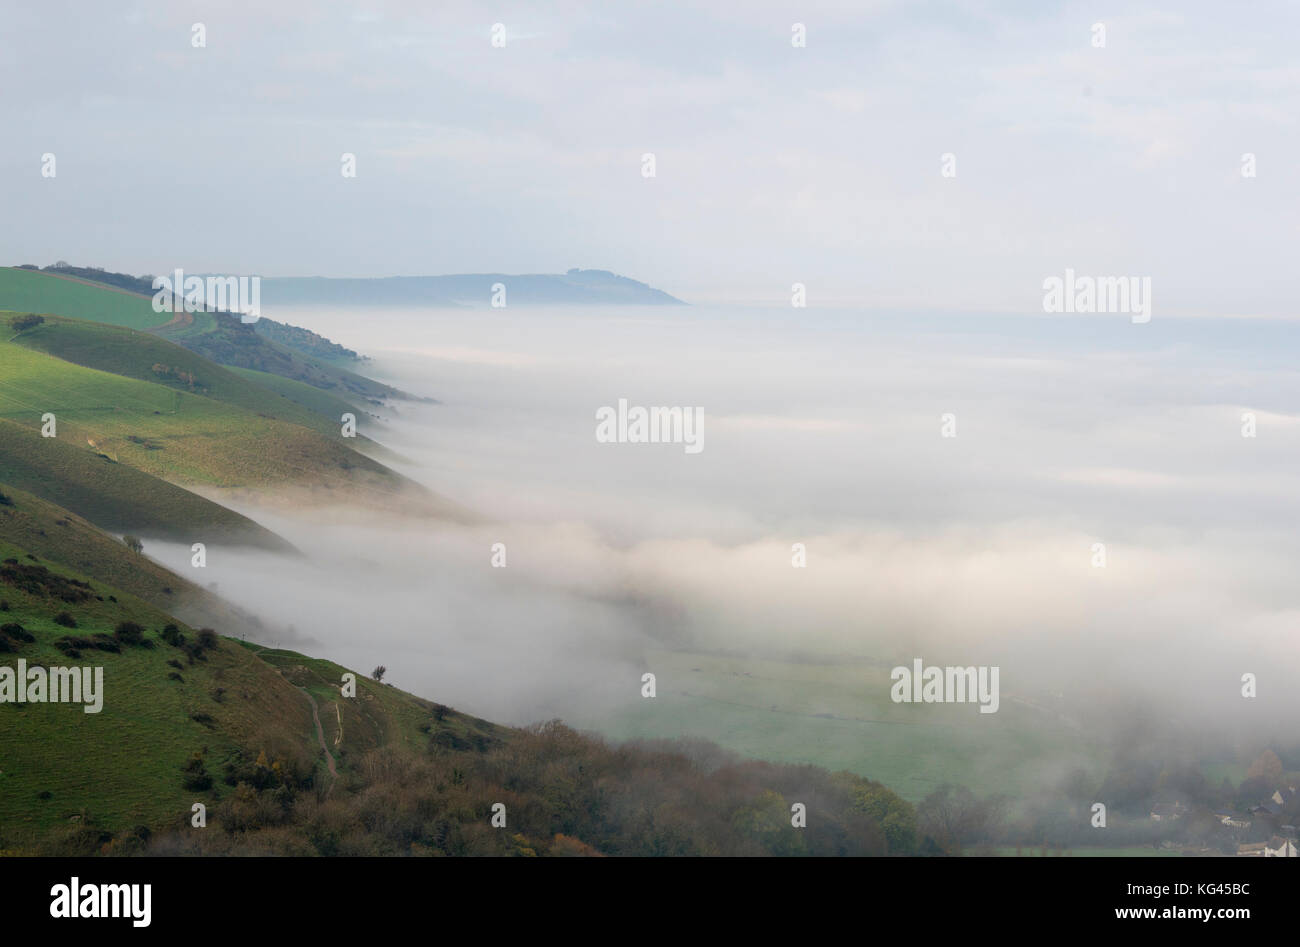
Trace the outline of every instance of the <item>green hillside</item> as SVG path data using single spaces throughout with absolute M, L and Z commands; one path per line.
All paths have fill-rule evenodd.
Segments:
M 290 544 L 246 517 L 170 483 L 63 440 L 42 437 L 37 429 L 0 418 L 0 483 L 9 484 L 76 513 L 102 529 L 118 533 L 130 530 L 139 535 L 181 542 L 206 541 L 290 551 Z
M 148 330 L 165 337 L 218 364 L 256 370 L 298 381 L 350 400 L 377 403 L 383 399 L 410 397 L 401 391 L 355 373 L 331 361 L 293 348 L 281 340 L 297 340 L 314 351 L 333 352 L 336 348 L 312 332 L 278 324 L 265 335 L 256 331 L 256 325 L 242 323 L 238 317 L 209 312 L 154 313 L 151 297 L 119 287 L 56 274 L 0 266 L 0 310 L 61 316 L 139 330 Z
M 288 401 L 320 416 L 329 419 L 335 430 L 339 427 L 338 421 L 344 413 L 353 413 L 359 420 L 366 411 L 344 397 L 296 380 L 258 370 L 231 366 L 228 371 L 261 387 L 273 391 Z M 362 439 L 359 433 L 358 440 Z
M 43 561 L 51 560 L 67 564 L 90 579 L 116 587 L 148 603 L 197 624 L 217 624 L 232 630 L 255 632 L 262 626 L 258 619 L 247 616 L 202 587 L 175 574 L 149 558 L 147 544 L 143 555 L 130 551 L 121 540 L 74 513 L 0 479 L 0 536 Z M 274 548 L 287 549 L 288 545 L 271 534 L 265 533 Z M 182 542 L 208 531 L 187 532 Z
M 115 363 L 133 363 L 136 376 L 153 372 L 159 380 L 148 381 L 81 366 L 30 349 L 12 338 L 0 344 L 0 416 L 37 431 L 46 412 L 57 417 L 57 438 L 168 481 L 229 487 L 309 484 L 314 488 L 395 495 L 414 486 L 387 468 L 350 448 L 335 427 L 333 437 L 312 428 L 320 422 L 313 413 L 310 428 L 257 409 L 262 404 L 305 421 L 305 409 L 263 389 L 239 389 L 239 381 L 216 366 L 197 364 L 195 374 L 151 361 L 156 340 L 141 339 L 141 350 L 133 362 L 129 344 L 97 356 L 82 348 L 81 357 Z M 44 337 L 53 346 L 104 330 L 57 323 Z M 231 401 L 222 401 L 203 393 L 208 379 Z
M 154 312 L 151 298 L 118 289 L 38 272 L 10 267 L 0 267 L 0 309 L 39 313 L 51 313 L 136 329 L 146 329 L 164 324 L 172 320 L 172 314 Z
M 332 362 L 296 351 L 257 332 L 255 326 L 230 315 L 198 313 L 154 330 L 214 362 L 231 367 L 257 370 L 307 384 L 349 400 L 356 400 L 377 405 L 386 399 L 403 399 L 411 397 L 396 389 L 350 371 Z
M 356 700 L 340 702 L 338 685 L 345 669 L 287 652 L 266 653 L 235 640 L 213 636 L 205 648 L 197 631 L 128 593 L 28 553 L 7 538 L 0 538 L 0 627 L 21 626 L 17 635 L 0 633 L 0 663 L 14 668 L 20 656 L 31 666 L 102 665 L 104 676 L 103 710 L 90 714 L 71 704 L 36 703 L 0 705 L 0 827 L 46 830 L 88 817 L 115 831 L 141 824 L 162 827 L 179 822 L 195 800 L 214 805 L 230 790 L 219 781 L 228 766 L 255 776 L 259 753 L 308 784 L 327 776 L 306 689 L 326 708 L 330 738 L 344 732 L 332 755 L 339 760 L 386 742 L 414 744 L 432 705 L 362 678 Z M 184 767 L 196 752 L 214 779 L 210 788 L 186 788 Z M 122 622 L 135 622 L 144 629 L 140 643 L 128 643 L 117 630 Z M 55 645 L 61 638 L 85 641 L 72 656 Z M 169 643 L 162 632 L 170 623 L 184 636 Z M 54 621 L 58 614 L 70 615 L 75 628 Z
M 358 411 L 349 403 L 326 392 L 276 376 L 223 367 L 164 338 L 115 326 L 48 315 L 44 323 L 16 334 L 9 332 L 11 343 L 92 369 L 158 384 L 186 393 L 196 392 L 214 400 L 310 428 L 331 437 L 339 438 L 342 413 Z M 304 404 L 301 393 L 296 401 L 264 383 L 264 379 L 274 379 L 274 384 L 315 393 L 315 408 Z M 319 410 L 328 404 L 331 409 L 327 414 Z

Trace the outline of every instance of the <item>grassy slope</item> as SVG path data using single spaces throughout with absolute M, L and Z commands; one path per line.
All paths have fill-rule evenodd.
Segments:
M 137 329 L 146 329 L 166 323 L 172 318 L 171 313 L 154 313 L 151 298 L 47 274 L 0 266 L 0 308 L 23 312 L 52 313 Z
M 246 368 L 265 372 L 304 383 L 347 399 L 377 404 L 388 398 L 408 398 L 404 392 L 357 374 L 329 361 L 301 353 L 261 336 L 250 326 L 231 316 L 195 313 L 192 324 L 181 323 L 160 327 L 156 331 L 212 361 L 234 368 Z
M 363 400 L 405 396 L 399 391 L 324 360 L 299 353 L 256 334 L 251 327 L 241 325 L 237 319 L 219 318 L 211 313 L 154 313 L 151 298 L 113 287 L 27 270 L 0 266 L 0 310 L 52 314 L 140 330 L 152 330 L 220 364 L 256 369 L 300 381 L 343 396 Z
M 302 382 L 254 369 L 229 367 L 230 372 L 276 393 L 288 401 L 329 420 L 336 432 L 342 414 L 349 412 L 361 417 L 361 411 L 350 401 L 339 395 L 322 390 Z
M 0 704 L 0 825 L 7 831 L 30 829 L 39 832 L 85 814 L 99 827 L 118 832 L 140 823 L 160 827 L 183 825 L 195 800 L 212 807 L 232 790 L 220 780 L 224 763 L 240 750 L 251 759 L 264 750 L 269 760 L 303 757 L 315 761 L 317 778 L 329 780 L 304 688 L 317 699 L 326 740 L 342 769 L 368 748 L 388 743 L 423 746 L 432 727 L 500 735 L 508 731 L 451 711 L 441 724 L 432 719 L 433 704 L 357 675 L 358 698 L 342 699 L 339 688 L 344 667 L 286 651 L 267 651 L 227 637 L 201 661 L 190 664 L 185 654 L 157 637 L 158 630 L 174 618 L 123 590 L 89 579 L 96 598 L 74 604 L 28 593 L 0 581 L 0 597 L 8 606 L 0 622 L 18 622 L 37 639 L 0 656 L 0 663 L 14 668 L 20 656 L 30 665 L 104 667 L 104 710 L 90 715 L 74 704 Z M 109 633 L 124 619 L 141 623 L 154 647 L 123 646 L 121 654 L 86 650 L 78 660 L 66 657 L 51 644 L 65 634 L 89 637 L 98 632 Z M 215 784 L 209 791 L 183 789 L 181 767 L 194 752 L 204 752 L 205 765 Z M 87 576 L 44 559 L 33 563 L 24 545 L 0 537 L 0 558 L 45 566 L 56 573 L 85 581 Z M 53 623 L 52 616 L 65 609 L 78 620 L 72 631 Z M 183 666 L 178 672 L 166 662 L 179 661 Z M 168 678 L 175 671 L 183 681 Z
M 105 530 L 116 532 L 132 531 L 140 535 L 182 542 L 202 541 L 254 546 L 289 551 L 289 544 L 246 517 L 181 488 L 58 439 L 41 437 L 37 430 L 0 418 L 0 482 L 25 490 L 45 500 L 71 510 Z
M 133 554 L 120 540 L 66 509 L 0 480 L 0 492 L 9 498 L 9 504 L 0 504 L 0 537 L 45 560 L 64 563 L 92 579 L 118 588 L 162 609 L 193 622 L 254 631 L 260 627 L 258 620 L 242 614 L 206 589 L 175 574 L 149 558 L 147 546 L 144 555 Z
M 371 490 L 394 493 L 406 484 L 398 475 L 347 446 L 342 437 L 332 437 L 271 415 L 157 382 L 144 381 L 84 367 L 33 351 L 11 341 L 0 344 L 0 416 L 38 430 L 43 412 L 56 414 L 58 440 L 79 446 L 87 445 L 112 459 L 166 480 L 222 486 L 241 486 L 307 483 L 328 488 L 352 488 L 363 480 Z M 282 400 L 267 391 L 267 401 Z
M 263 373 L 251 373 L 222 367 L 162 337 L 103 324 L 49 316 L 45 324 L 12 336 L 11 343 L 82 366 L 169 387 L 189 394 L 191 386 L 173 376 L 161 374 L 153 367 L 159 365 L 194 375 L 196 388 L 206 397 L 303 426 L 336 439 L 340 436 L 340 414 L 356 410 L 346 402 L 310 386 Z M 320 397 L 312 408 L 263 383 L 265 379 L 275 379 L 275 384 L 295 385 Z M 323 412 L 327 398 L 331 407 L 342 405 L 339 411 Z

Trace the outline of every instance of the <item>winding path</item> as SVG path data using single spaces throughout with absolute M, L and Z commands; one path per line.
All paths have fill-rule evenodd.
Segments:
M 299 688 L 309 701 L 312 707 L 313 717 L 317 733 L 319 744 L 326 757 L 328 769 L 332 779 L 327 795 L 333 789 L 333 782 L 338 776 L 335 759 L 328 748 L 319 715 L 317 702 L 305 688 Z

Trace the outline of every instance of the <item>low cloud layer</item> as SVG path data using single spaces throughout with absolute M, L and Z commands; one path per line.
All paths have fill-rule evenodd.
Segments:
M 284 640 L 363 670 L 385 663 L 394 684 L 488 717 L 521 723 L 551 716 L 591 720 L 636 692 L 649 650 L 668 648 L 880 664 L 1000 665 L 1004 694 L 1062 697 L 1081 713 L 1138 701 L 1173 719 L 1240 732 L 1294 718 L 1297 528 L 1293 494 L 1300 429 L 1291 413 L 1297 383 L 1272 354 L 1287 328 L 1253 323 L 1130 325 L 1125 319 L 869 322 L 836 313 L 773 316 L 698 309 L 668 315 L 524 313 L 280 314 L 377 356 L 370 368 L 392 383 L 440 399 L 440 405 L 395 404 L 373 435 L 410 461 L 404 472 L 489 518 L 482 526 L 390 519 L 369 512 L 240 507 L 307 551 L 298 563 L 240 551 L 210 551 L 204 582 L 297 634 Z M 597 444 L 595 411 L 623 396 L 635 404 L 703 407 L 706 450 L 691 456 L 678 445 Z M 151 545 L 150 552 L 185 570 L 186 550 Z M 1258 674 L 1259 698 L 1242 699 L 1240 676 Z M 1257 437 L 1241 437 L 1243 411 L 1255 414 Z M 505 544 L 508 567 L 492 568 L 492 544 Z M 793 543 L 807 548 L 807 568 L 791 567 Z M 957 437 L 941 437 L 942 415 L 955 414 Z

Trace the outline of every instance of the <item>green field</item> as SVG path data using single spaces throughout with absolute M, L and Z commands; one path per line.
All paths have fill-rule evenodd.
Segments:
M 290 545 L 252 520 L 182 488 L 95 453 L 54 438 L 42 438 L 37 430 L 0 418 L 0 483 L 27 491 L 47 501 L 75 512 L 100 528 L 115 532 L 133 531 L 143 536 L 190 543 L 198 539 L 290 551 Z
M 50 316 L 44 324 L 11 337 L 13 344 L 89 368 L 164 386 L 185 393 L 196 392 L 214 400 L 310 428 L 333 438 L 339 437 L 341 412 L 357 410 L 341 399 L 307 385 L 265 373 L 231 369 L 216 364 L 162 337 L 101 324 Z M 317 406 L 331 405 L 328 414 L 303 404 L 302 388 L 318 397 Z M 297 398 L 286 397 L 286 390 L 296 393 Z M 336 413 L 334 405 L 343 405 Z
M 916 802 L 945 782 L 964 785 L 978 794 L 1002 793 L 1021 798 L 1043 789 L 1071 766 L 1100 767 L 1104 754 L 1083 734 L 1003 696 L 998 713 L 981 715 L 973 704 L 894 704 L 889 698 L 889 669 L 860 662 L 813 664 L 768 661 L 661 650 L 647 655 L 647 669 L 657 675 L 657 697 L 631 699 L 611 717 L 581 721 L 582 725 L 619 739 L 688 737 L 708 739 L 743 756 L 847 770 L 881 782 L 908 799 Z
M 151 382 L 140 377 L 152 372 L 159 340 L 101 327 L 53 324 L 28 331 L 58 349 L 66 336 L 82 358 L 104 362 L 135 377 L 85 367 L 29 348 L 11 338 L 0 344 L 0 417 L 39 431 L 45 412 L 57 416 L 57 438 L 166 480 L 226 487 L 299 483 L 349 490 L 362 481 L 372 491 L 395 493 L 406 484 L 398 475 L 350 447 L 335 425 L 268 389 L 255 387 L 212 363 L 194 363 L 194 389 L 163 374 Z M 127 343 L 94 356 L 87 338 L 111 338 L 116 334 Z M 133 360 L 130 341 L 140 345 Z M 168 358 L 180 351 L 170 347 Z
M 47 274 L 8 267 L 0 267 L 0 309 L 22 312 L 51 313 L 136 329 L 147 329 L 167 323 L 172 319 L 172 313 L 155 313 L 150 298 Z
M 153 312 L 152 297 L 130 293 L 111 286 L 21 269 L 0 267 L 0 311 L 56 315 L 137 330 L 146 330 L 179 343 L 204 358 L 225 366 L 253 369 L 302 382 L 350 401 L 375 402 L 388 398 L 405 398 L 405 393 L 351 371 L 331 360 L 303 353 L 259 335 L 252 326 L 242 325 L 239 319 L 205 312 L 171 314 Z

